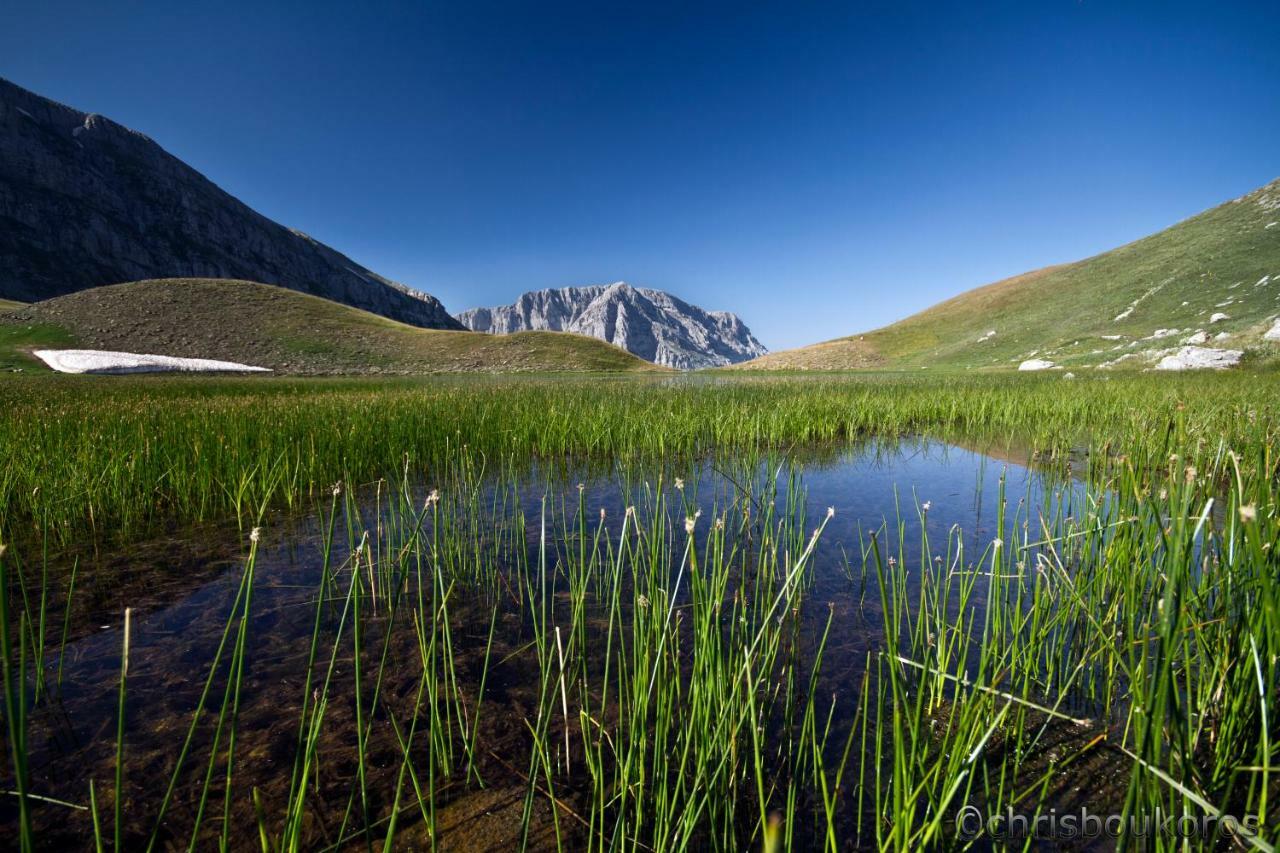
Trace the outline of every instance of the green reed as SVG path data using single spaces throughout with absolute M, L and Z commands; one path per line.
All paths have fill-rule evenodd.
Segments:
M 921 432 L 975 439 L 1015 435 L 1051 454 L 1082 443 L 1104 452 L 1141 450 L 1165 441 L 1177 422 L 1194 441 L 1222 435 L 1236 448 L 1257 433 L 1274 429 L 1275 383 L 1249 374 L 1148 378 L 1120 375 L 1064 382 L 1061 378 L 1004 376 L 684 379 L 438 379 L 409 382 L 295 381 L 246 382 L 237 380 L 16 378 L 0 385 L 0 504 L 6 507 L 4 522 L 19 531 L 39 518 L 64 541 L 90 530 L 113 536 L 141 535 L 159 523 L 227 517 L 257 506 L 268 496 L 285 509 L 319 496 L 345 474 L 358 482 L 398 476 L 407 456 L 416 467 L 448 465 L 465 445 L 479 465 L 487 461 L 574 458 L 634 462 L 697 457 L 713 450 L 749 450 Z

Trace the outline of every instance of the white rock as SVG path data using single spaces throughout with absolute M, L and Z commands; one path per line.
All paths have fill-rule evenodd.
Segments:
M 1185 346 L 1176 352 L 1161 359 L 1154 369 L 1174 371 L 1194 369 L 1220 369 L 1235 366 L 1242 358 L 1242 351 L 1189 346 Z
M 1070 372 L 1063 373 L 1063 379 L 1071 380 L 1076 378 L 1074 373 Z
M 1207 343 L 1209 336 L 1204 330 L 1199 330 L 1181 342 L 1188 345 L 1197 345 Z
M 1054 368 L 1053 362 L 1042 359 L 1029 359 L 1019 364 L 1018 371 L 1038 371 Z
M 984 342 L 990 339 L 996 335 L 996 330 L 993 329 L 988 331 L 976 340 L 980 343 Z
M 1270 340 L 1275 341 L 1280 340 L 1280 318 L 1277 318 L 1272 326 L 1262 337 L 1266 340 Z
M 1176 328 L 1161 328 L 1154 331 L 1153 334 L 1143 340 L 1154 340 L 1169 337 L 1178 334 L 1180 330 Z
M 1221 312 L 1217 312 L 1212 314 L 1209 321 L 1212 324 L 1221 321 L 1230 319 L 1228 315 Z
M 37 350 L 33 353 L 53 370 L 64 373 L 85 374 L 120 374 L 162 372 L 271 372 L 268 368 L 257 367 L 234 362 L 205 359 L 175 357 L 151 354 L 90 350 Z

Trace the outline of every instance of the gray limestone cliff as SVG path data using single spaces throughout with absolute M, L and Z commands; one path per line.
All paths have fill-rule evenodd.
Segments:
M 634 287 L 622 282 L 607 285 L 550 289 L 524 293 L 513 305 L 473 309 L 460 313 L 457 318 L 471 330 L 500 334 L 529 330 L 567 331 L 605 340 L 657 364 L 682 369 L 715 367 L 749 360 L 767 352 L 741 320 L 733 313 L 703 310 L 662 291 Z

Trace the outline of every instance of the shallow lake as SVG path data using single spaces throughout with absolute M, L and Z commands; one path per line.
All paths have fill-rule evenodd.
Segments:
M 638 506 L 636 521 L 664 531 L 672 558 L 661 588 L 673 590 L 671 612 L 683 613 L 689 595 L 682 519 L 695 517 L 694 555 L 725 511 L 790 518 L 806 534 L 833 514 L 809 555 L 808 586 L 797 620 L 801 648 L 812 649 L 831 618 L 818 692 L 841 697 L 834 725 L 853 725 L 867 655 L 881 650 L 884 625 L 874 568 L 865 559 L 874 538 L 884 557 L 910 566 L 941 559 L 972 569 L 998 538 L 1010 543 L 1039 539 L 1038 520 L 1085 511 L 1087 499 L 1078 481 L 1028 468 L 1025 451 L 964 448 L 919 438 L 792 451 L 745 461 L 692 463 L 648 481 L 634 473 L 536 470 L 515 480 L 480 476 L 470 505 L 442 497 L 450 529 L 419 515 L 417 533 L 405 528 L 413 514 L 388 510 L 394 488 L 365 485 L 339 507 L 330 538 L 327 500 L 311 513 L 270 516 L 262 524 L 245 627 L 242 686 L 230 707 L 224 701 L 229 665 L 224 651 L 182 772 L 169 784 L 215 656 L 238 638 L 228 624 L 242 592 L 249 525 L 208 525 L 103 554 L 87 548 L 42 562 L 28 552 L 21 567 L 27 584 L 45 570 L 64 594 L 74 562 L 76 577 L 70 619 L 52 605 L 44 639 L 44 691 L 27 714 L 32 792 L 71 805 L 37 802 L 32 820 L 48 845 L 85 845 L 93 839 L 87 806 L 91 778 L 99 794 L 113 786 L 124 608 L 131 607 L 125 748 L 127 845 L 185 846 L 202 811 L 198 846 L 215 840 L 224 812 L 222 788 L 205 795 L 204 778 L 226 774 L 225 761 L 210 758 L 219 714 L 237 719 L 233 847 L 259 846 L 249 791 L 258 789 L 268 803 L 286 795 L 297 752 L 308 659 L 329 664 L 334 687 L 316 760 L 316 786 L 304 834 L 310 846 L 342 845 L 354 828 L 353 810 L 388 813 L 400 766 L 399 732 L 368 707 L 376 700 L 390 710 L 410 703 L 422 680 L 422 634 L 406 621 L 365 638 L 364 707 L 354 700 L 354 654 L 345 647 L 315 651 L 312 638 L 343 623 L 342 578 L 351 573 L 353 545 L 365 540 L 364 561 L 378 566 L 405 557 L 382 549 L 384 541 L 431 554 L 425 543 L 446 532 L 451 542 L 486 541 L 470 584 L 458 573 L 467 555 L 451 556 L 456 592 L 450 593 L 451 655 L 457 690 L 475 701 L 484 682 L 474 750 L 466 750 L 481 786 L 466 771 L 437 780 L 436 836 L 444 847 L 505 850 L 518 843 L 528 770 L 528 725 L 539 704 L 528 590 L 491 563 L 505 559 L 524 566 L 530 587 L 546 581 L 556 592 L 552 620 L 567 620 L 574 554 L 616 540 L 629 506 Z M 353 806 L 357 754 L 351 732 L 367 724 L 365 804 Z M 380 599 L 371 567 L 363 613 L 385 629 L 394 591 Z M 529 820 L 531 846 L 552 845 L 555 837 L 545 802 Z M 591 642 L 609 614 L 594 609 L 586 617 L 584 667 L 604 653 Z M 424 830 L 407 817 L 398 842 L 410 847 L 428 844 Z M 417 507 L 437 484 L 428 472 L 410 488 Z M 11 799 L 3 804 L 1 833 L 12 836 L 18 815 Z M 565 838 L 587 831 L 566 819 Z M 570 784 L 562 796 L 572 814 L 575 793 Z M 470 726 L 475 707 L 457 703 Z M 157 829 L 155 818 L 167 794 L 166 814 Z M 318 594 L 332 600 L 318 611 Z

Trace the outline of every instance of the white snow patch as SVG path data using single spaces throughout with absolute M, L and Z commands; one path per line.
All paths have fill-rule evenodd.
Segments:
M 1280 225 L 1280 221 L 1279 223 L 1274 221 L 1269 223 L 1264 226 L 1264 230 L 1269 229 L 1278 225 Z
M 15 107 L 16 111 L 29 119 L 34 121 L 35 117 L 31 113 L 20 107 Z
M 37 350 L 33 353 L 53 370 L 64 373 L 87 374 L 118 374 L 162 372 L 271 372 L 266 368 L 226 361 L 122 352 L 91 350 Z
M 1100 335 L 1101 339 L 1111 341 L 1120 340 L 1125 336 L 1121 335 Z
M 1280 318 L 1277 318 L 1272 326 L 1263 336 L 1263 340 L 1271 340 L 1275 341 L 1280 340 Z
M 1230 319 L 1229 315 L 1221 312 L 1214 312 L 1210 317 L 1209 321 L 1211 324 L 1214 323 Z
M 1182 344 L 1193 345 L 1197 345 L 1207 343 L 1209 336 L 1204 330 L 1199 330 L 1192 335 L 1182 340 Z
M 1019 364 L 1018 371 L 1038 371 L 1054 368 L 1054 363 L 1050 361 L 1042 359 L 1033 359 L 1026 360 Z
M 1185 346 L 1175 353 L 1162 358 L 1155 368 L 1159 370 L 1174 371 L 1193 369 L 1220 369 L 1236 366 L 1242 357 L 1242 351 L 1189 346 Z
M 976 340 L 980 343 L 984 342 L 992 338 L 996 335 L 996 330 L 993 329 L 988 331 Z
M 1264 275 L 1255 285 L 1255 287 L 1262 286 L 1268 283 L 1269 279 L 1270 279 L 1270 275 Z
M 1132 314 L 1136 307 L 1136 303 L 1128 307 L 1114 318 L 1113 322 L 1117 322 L 1126 319 Z
M 1234 303 L 1234 298 L 1229 298 L 1223 302 L 1215 304 L 1215 307 L 1226 307 Z

